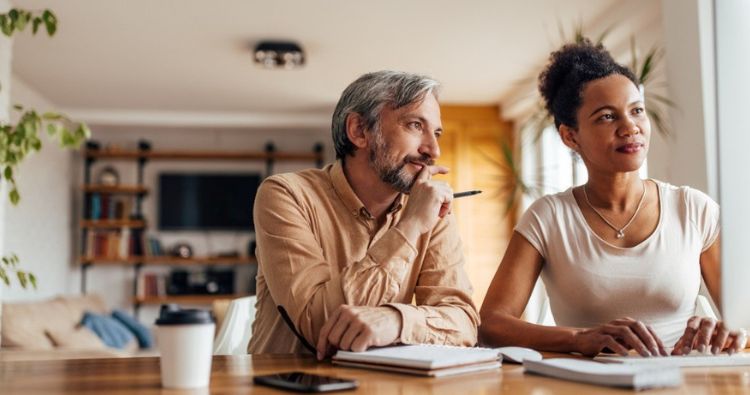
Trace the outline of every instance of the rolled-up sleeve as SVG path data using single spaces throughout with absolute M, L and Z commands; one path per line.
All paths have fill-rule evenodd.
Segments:
M 477 328 L 480 322 L 478 314 L 471 298 L 472 288 L 464 269 L 464 259 L 460 239 L 454 217 L 450 215 L 439 222 L 432 234 L 415 290 L 415 299 L 416 305 L 399 303 L 388 303 L 387 305 L 397 309 L 402 317 L 402 327 L 400 341 L 405 344 L 416 344 L 420 343 L 471 346 L 477 343 Z

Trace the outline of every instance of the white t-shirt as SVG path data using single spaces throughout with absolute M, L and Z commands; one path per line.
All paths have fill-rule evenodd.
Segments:
M 688 319 L 693 315 L 701 281 L 699 259 L 701 253 L 714 243 L 719 233 L 719 206 L 708 195 L 689 187 L 679 187 L 656 181 L 659 193 L 660 215 L 656 229 L 648 238 L 636 246 L 628 248 L 617 247 L 603 240 L 593 232 L 584 218 L 572 192 L 572 188 L 560 193 L 540 198 L 525 212 L 515 229 L 533 245 L 544 259 L 541 275 L 550 299 L 551 310 L 558 325 L 583 328 L 597 326 L 618 318 L 629 317 L 640 320 L 652 326 L 667 347 L 672 346 L 683 333 Z

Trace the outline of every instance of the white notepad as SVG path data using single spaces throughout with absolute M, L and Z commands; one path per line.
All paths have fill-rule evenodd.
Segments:
M 437 377 L 480 371 L 497 369 L 501 366 L 497 350 L 482 348 L 476 348 L 430 345 L 405 345 L 388 347 L 376 348 L 363 352 L 338 351 L 333 358 L 333 363 L 339 365 Z
M 607 364 L 586 360 L 567 358 L 558 358 L 539 361 L 525 360 L 523 365 L 526 372 L 568 380 L 600 385 L 632 388 L 639 390 L 653 388 L 678 386 L 682 384 L 682 376 L 679 368 L 672 366 L 665 366 L 661 367 L 653 366 L 646 367 L 617 364 Z

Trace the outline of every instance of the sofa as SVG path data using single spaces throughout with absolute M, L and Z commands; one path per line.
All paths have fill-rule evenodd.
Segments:
M 0 360 L 27 360 L 76 358 L 118 357 L 140 355 L 155 355 L 155 350 L 139 350 L 138 342 L 134 338 L 121 349 L 109 347 L 93 332 L 87 328 L 79 325 L 86 312 L 104 315 L 108 314 L 108 308 L 98 295 L 66 295 L 42 301 L 2 303 L 0 331 Z

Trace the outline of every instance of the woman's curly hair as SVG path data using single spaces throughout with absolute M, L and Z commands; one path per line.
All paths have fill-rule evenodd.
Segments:
M 590 40 L 584 39 L 581 43 L 567 44 L 550 55 L 549 62 L 545 69 L 539 76 L 539 90 L 545 101 L 546 108 L 553 117 L 557 129 L 562 123 L 573 128 L 577 128 L 576 114 L 582 103 L 582 91 L 587 83 L 614 74 L 621 74 L 629 79 L 638 87 L 637 79 L 630 69 L 617 63 L 606 49 L 600 44 L 593 45 Z

